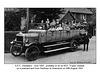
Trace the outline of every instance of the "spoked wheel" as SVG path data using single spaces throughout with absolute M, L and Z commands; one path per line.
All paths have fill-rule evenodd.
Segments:
M 39 55 L 40 52 L 38 47 L 36 46 L 32 46 L 28 48 L 25 53 L 26 58 L 30 61 L 33 61 L 37 59 Z
M 72 40 L 70 44 L 71 48 L 71 51 L 76 51 L 78 48 L 78 42 L 76 40 Z
M 22 47 L 21 46 L 13 45 L 10 47 L 10 51 L 12 55 L 16 57 L 21 55 L 22 53 Z

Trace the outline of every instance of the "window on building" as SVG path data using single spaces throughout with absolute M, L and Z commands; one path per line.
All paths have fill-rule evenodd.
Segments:
M 83 20 L 86 20 L 86 15 L 83 15 Z
M 75 18 L 76 18 L 76 14 L 73 14 Z

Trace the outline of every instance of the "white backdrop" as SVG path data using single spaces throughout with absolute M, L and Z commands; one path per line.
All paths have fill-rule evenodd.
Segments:
M 99 21 L 100 13 L 100 4 L 99 0 L 98 1 L 94 0 L 4 0 L 0 1 L 0 45 L 1 43 L 0 52 L 0 76 L 5 77 L 19 77 L 17 76 L 26 77 L 35 77 L 33 76 L 40 77 L 55 77 L 53 76 L 58 77 L 98 77 L 100 74 L 99 75 L 100 70 L 99 72 L 100 62 L 100 55 L 99 57 L 100 53 L 99 47 L 100 39 L 99 41 L 100 37 L 99 38 L 100 34 L 100 25 Z M 37 70 L 19 70 L 15 69 L 14 64 L 4 64 L 4 8 L 7 7 L 8 8 L 13 7 L 34 7 L 32 8 L 37 7 L 67 7 L 65 8 L 70 7 L 80 7 L 78 8 L 83 7 L 96 7 L 97 9 L 97 39 L 96 43 L 97 47 L 96 45 L 97 50 L 96 48 L 97 52 L 96 50 L 97 58 L 97 64 L 85 64 L 85 66 L 83 70 L 39 70 L 41 69 Z

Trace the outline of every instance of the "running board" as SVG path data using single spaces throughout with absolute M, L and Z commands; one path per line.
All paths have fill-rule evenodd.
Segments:
M 60 43 L 51 45 L 47 45 L 43 47 L 48 47 L 60 45 L 65 44 L 69 44 L 71 42 L 64 42 L 66 43 Z
M 63 47 L 65 48 L 61 48 L 52 50 L 44 51 L 46 53 L 56 51 L 66 49 L 71 48 L 69 47 Z

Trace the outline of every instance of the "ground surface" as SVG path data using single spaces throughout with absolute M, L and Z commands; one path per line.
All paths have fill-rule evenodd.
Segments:
M 89 50 L 87 51 L 83 51 L 83 45 L 79 46 L 78 50 L 76 52 L 72 52 L 69 50 L 68 49 L 54 52 L 45 54 L 40 54 L 39 58 L 35 61 L 29 61 L 25 58 L 24 53 L 22 56 L 16 57 L 15 57 L 9 53 L 5 53 L 4 58 L 4 63 L 7 64 L 27 64 L 25 63 L 30 64 L 49 64 L 47 63 L 52 64 L 58 64 L 56 63 L 65 64 L 77 64 L 75 63 L 84 64 L 92 64 L 96 63 L 96 37 L 93 36 L 90 40 L 89 46 Z

